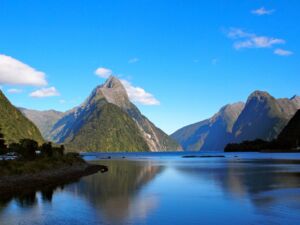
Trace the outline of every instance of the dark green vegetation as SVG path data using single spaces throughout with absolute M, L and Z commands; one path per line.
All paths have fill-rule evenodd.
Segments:
M 65 144 L 67 151 L 82 151 L 119 152 L 156 151 L 181 150 L 180 145 L 152 123 L 144 116 L 141 113 L 135 105 L 130 102 L 127 92 L 121 81 L 114 77 L 110 77 L 104 84 L 95 88 L 91 94 L 82 105 L 64 113 L 51 110 L 47 111 L 38 111 L 21 108 L 22 114 L 19 110 L 12 106 L 2 93 L 0 97 L 0 126 L 2 126 L 7 143 L 16 143 L 23 139 L 29 139 L 36 140 L 40 145 L 44 142 L 39 130 L 28 119 L 34 122 L 41 131 L 45 139 L 60 144 Z
M 0 155 L 1 153 L 1 152 L 6 150 L 7 148 L 6 144 L 5 143 L 4 136 L 1 132 L 1 127 L 0 130 Z
M 300 110 L 298 110 L 295 115 L 290 121 L 286 127 L 283 130 L 278 137 L 278 141 L 287 143 L 292 146 L 295 147 L 299 147 L 300 145 Z
M 155 151 L 180 150 L 181 148 L 177 143 L 143 116 L 136 106 L 130 102 L 126 90 L 120 80 L 114 77 L 110 77 L 104 84 L 95 88 L 85 102 L 78 107 L 66 112 L 63 117 L 56 122 L 49 133 L 53 141 L 60 144 L 65 144 L 67 151 L 81 151 L 120 152 Z
M 146 151 L 150 150 L 147 144 L 141 135 L 137 126 L 135 122 L 124 112 L 118 107 L 110 103 L 106 103 L 101 107 L 96 107 L 91 115 L 89 115 L 88 122 L 84 124 L 67 146 L 67 148 L 78 150 L 79 149 L 85 151 L 93 151 L 97 149 L 102 152 L 109 152 L 121 150 L 126 151 L 133 152 L 137 152 L 142 150 Z M 86 140 L 89 140 L 88 145 Z
M 249 140 L 251 141 L 258 139 L 269 142 L 275 139 L 300 107 L 300 97 L 296 96 L 289 99 L 285 98 L 280 99 L 276 99 L 266 92 L 258 91 L 254 91 L 249 97 L 246 104 L 240 103 L 225 106 L 215 115 L 211 118 L 196 124 L 185 127 L 179 130 L 171 136 L 180 143 L 185 150 L 192 150 L 219 151 L 223 151 L 224 147 L 229 143 L 238 143 Z
M 80 157 L 73 154 L 67 154 L 62 156 L 44 157 L 36 157 L 35 160 L 24 160 L 26 159 L 18 160 L 0 161 L 0 177 L 5 176 L 22 175 L 26 175 L 38 173 L 45 171 L 50 171 L 55 170 L 61 167 L 71 166 L 79 163 L 80 164 L 85 164 L 85 163 Z
M 299 144 L 300 138 L 300 110 L 298 110 L 294 117 L 291 119 L 287 125 L 282 131 L 277 138 L 271 141 L 266 141 L 258 139 L 253 141 L 245 141 L 241 143 L 232 144 L 228 144 L 225 149 L 225 151 L 229 152 L 252 151 L 299 151 L 300 143 Z
M 22 139 L 32 139 L 36 141 L 40 144 L 44 142 L 44 141 L 40 132 L 36 126 L 28 119 L 16 108 L 12 105 L 4 95 L 0 89 L 0 126 L 5 137 L 6 142 L 9 143 L 17 142 Z
M 109 169 L 105 166 L 95 165 L 89 165 L 82 159 L 78 153 L 70 153 L 64 154 L 64 146 L 56 147 L 50 143 L 46 143 L 39 145 L 36 141 L 29 139 L 23 139 L 18 142 L 20 143 L 11 143 L 7 146 L 4 140 L 5 136 L 0 132 L 0 194 L 8 197 L 13 193 L 31 192 L 37 189 L 53 185 L 60 185 L 86 175 L 90 175 L 99 171 L 105 172 Z
M 64 155 L 64 146 L 55 147 L 50 143 L 45 143 L 39 146 L 37 142 L 33 140 L 29 139 L 23 139 L 18 143 L 11 143 L 8 145 L 6 145 L 4 140 L 5 136 L 0 132 L 0 156 L 2 159 L 0 162 L 0 176 L 16 175 L 40 172 L 40 171 L 48 169 L 53 169 L 62 164 L 71 164 L 75 162 L 84 162 L 79 156 L 78 154 L 70 154 Z M 6 160 L 10 157 L 15 157 L 15 160 Z

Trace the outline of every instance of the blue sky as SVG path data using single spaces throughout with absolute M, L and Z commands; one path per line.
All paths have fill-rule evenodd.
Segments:
M 241 100 L 246 101 L 248 95 L 256 89 L 268 91 L 276 97 L 290 97 L 299 93 L 300 71 L 299 55 L 300 51 L 299 37 L 300 33 L 300 3 L 295 0 L 286 1 L 280 0 L 214 0 L 210 1 L 168 0 L 103 1 L 99 0 L 78 1 L 30 0 L 0 0 L 0 86 L 14 105 L 41 110 L 48 109 L 67 110 L 81 103 L 90 93 L 93 88 L 106 80 L 94 74 L 97 68 L 108 69 L 127 83 L 128 87 L 142 112 L 168 134 L 183 126 L 210 117 L 223 105 Z

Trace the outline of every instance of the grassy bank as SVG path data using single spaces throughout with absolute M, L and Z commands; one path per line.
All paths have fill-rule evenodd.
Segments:
M 84 176 L 90 175 L 94 173 L 107 171 L 107 167 L 99 165 L 93 165 L 87 163 L 77 155 L 71 154 L 67 154 L 60 157 L 42 158 L 38 158 L 32 161 L 17 160 L 15 161 L 0 161 L 0 195 L 6 194 L 9 195 L 26 191 L 31 191 L 50 186 L 55 186 L 62 185 L 66 183 L 74 182 Z
M 44 171 L 56 169 L 63 167 L 77 165 L 83 165 L 87 163 L 84 160 L 78 156 L 74 154 L 67 154 L 62 156 L 56 157 L 41 157 L 31 161 L 25 160 L 0 161 L 0 177 L 7 176 L 19 175 L 28 174 L 33 174 L 38 173 Z

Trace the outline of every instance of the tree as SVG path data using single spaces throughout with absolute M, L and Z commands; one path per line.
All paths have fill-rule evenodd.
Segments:
M 41 146 L 40 150 L 41 148 L 41 154 L 44 156 L 48 157 L 52 157 L 53 155 L 53 150 L 52 143 L 50 142 L 46 143 L 45 143 Z
M 22 151 L 21 153 L 24 158 L 30 160 L 31 160 L 35 159 L 36 155 L 36 151 L 38 150 L 38 143 L 36 141 L 29 139 L 22 139 L 20 142 L 21 147 Z
M 5 153 L 7 150 L 7 145 L 6 147 L 4 136 L 2 132 L 1 131 L 1 127 L 0 129 L 0 155 Z

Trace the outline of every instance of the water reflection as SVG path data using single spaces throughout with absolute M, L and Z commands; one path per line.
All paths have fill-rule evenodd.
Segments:
M 130 219 L 133 215 L 140 218 L 145 218 L 148 212 L 150 212 L 157 204 L 157 200 L 154 195 L 142 199 L 138 198 L 139 191 L 143 188 L 161 172 L 163 171 L 163 167 L 155 165 L 153 162 L 135 162 L 125 160 L 121 161 L 101 161 L 101 164 L 108 166 L 109 170 L 106 174 L 97 174 L 93 176 L 83 178 L 78 185 L 71 186 L 67 189 L 75 194 L 83 196 L 89 200 L 99 211 L 109 222 L 119 224 L 126 219 Z
M 297 224 L 300 218 L 300 164 L 276 161 L 269 161 L 229 159 L 184 159 L 180 158 L 166 159 L 155 158 L 147 160 L 111 160 L 95 162 L 108 166 L 110 170 L 104 174 L 95 174 L 81 179 L 72 184 L 61 184 L 37 190 L 28 190 L 13 196 L 0 196 L 0 224 L 9 225 L 20 224 L 25 225 L 38 224 L 93 224 L 187 224 L 199 224 L 199 220 L 204 224 L 232 224 L 233 219 L 238 224 Z
M 31 189 L 26 189 L 20 192 L 16 193 L 11 193 L 1 194 L 0 197 L 0 211 L 5 208 L 13 201 L 21 208 L 28 208 L 33 207 L 38 204 L 37 194 L 38 195 L 40 195 L 43 202 L 44 203 L 51 203 L 54 195 L 56 191 L 65 189 L 64 188 L 64 184 L 65 185 L 78 181 L 78 179 L 74 180 L 65 181 L 64 183 L 58 182 L 60 183 L 50 185 L 43 188 Z
M 286 198 L 286 195 L 290 195 L 290 190 L 296 190 L 298 195 L 294 197 L 300 200 L 299 190 L 300 186 L 300 166 L 298 162 L 294 164 L 275 160 L 262 161 L 258 160 L 229 160 L 225 161 L 221 160 L 217 160 L 214 162 L 202 160 L 198 162 L 197 166 L 180 166 L 180 165 L 174 168 L 188 176 L 193 176 L 194 178 L 205 179 L 215 183 L 221 188 L 226 196 L 235 198 L 244 199 L 246 198 L 250 200 L 257 206 L 262 207 L 265 205 L 273 205 L 277 202 L 280 202 L 282 198 Z M 284 190 L 289 190 L 289 192 L 284 192 Z M 281 194 L 275 194 L 279 192 Z

